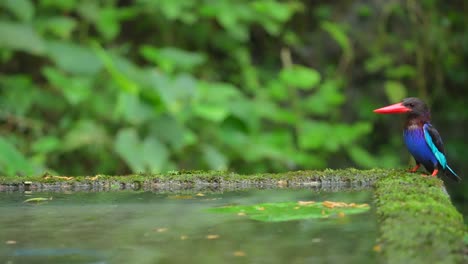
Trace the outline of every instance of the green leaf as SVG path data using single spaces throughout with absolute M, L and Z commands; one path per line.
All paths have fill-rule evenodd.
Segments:
M 115 109 L 115 113 L 127 122 L 131 124 L 140 125 L 148 120 L 154 116 L 154 111 L 149 105 L 142 102 L 139 96 L 133 94 L 125 93 L 118 93 L 117 105 Z
M 166 48 L 157 48 L 145 45 L 140 48 L 140 52 L 145 59 L 154 63 L 164 70 L 165 72 L 170 73 L 174 72 L 176 70 L 191 71 L 202 64 L 206 61 L 206 56 L 203 54 L 194 52 L 190 52 L 180 49 L 170 47 Z
M 287 21 L 289 18 L 293 13 L 294 9 L 290 7 L 294 7 L 294 6 L 278 2 L 272 1 L 252 1 L 252 6 L 255 10 L 256 11 L 261 14 L 265 14 L 272 18 L 276 21 Z
M 91 146 L 96 147 L 104 144 L 108 141 L 108 137 L 106 132 L 102 124 L 97 123 L 93 120 L 84 119 L 77 121 L 74 125 L 66 134 L 63 141 L 63 151 L 72 151 L 82 147 Z
M 104 8 L 100 10 L 101 15 L 98 18 L 98 20 L 96 24 L 97 28 L 102 35 L 105 39 L 110 40 L 114 39 L 118 34 L 120 31 L 120 26 L 117 9 L 111 8 Z
M 296 2 L 285 2 L 285 3 L 274 1 L 267 0 L 265 1 L 250 1 L 253 11 L 256 13 L 248 15 L 251 19 L 259 22 L 265 29 L 269 33 L 275 36 L 282 32 L 283 27 L 283 23 L 289 20 L 294 13 L 299 10 L 303 9 L 303 4 Z
M 204 119 L 215 122 L 219 122 L 225 119 L 230 113 L 230 105 L 238 103 L 243 100 L 243 97 L 239 90 L 233 85 L 225 83 L 218 83 L 198 82 L 198 93 L 193 96 L 195 96 L 192 107 L 194 114 Z
M 286 87 L 283 83 L 276 81 L 278 80 L 272 80 L 274 81 L 270 81 L 267 86 L 270 93 L 273 98 L 281 101 L 290 99 L 289 98 L 289 93 L 287 85 Z
M 140 140 L 136 130 L 133 128 L 126 128 L 119 131 L 116 137 L 114 144 L 114 149 L 119 155 L 129 166 L 133 172 L 145 172 L 145 161 L 143 158 Z
M 324 145 L 328 141 L 332 141 L 336 139 L 331 138 L 332 127 L 328 123 L 315 121 L 305 121 L 299 126 L 298 141 L 299 147 L 302 149 L 318 149 Z
M 114 149 L 119 155 L 129 166 L 133 172 L 161 172 L 168 162 L 169 153 L 165 145 L 160 142 L 156 137 L 150 136 L 141 141 L 135 128 L 128 128 L 119 130 L 114 143 Z
M 160 86 L 158 88 L 161 96 L 166 99 L 166 103 L 168 108 L 171 113 L 175 113 L 180 112 L 187 103 L 195 96 L 197 84 L 197 80 L 190 75 L 186 74 L 180 74 L 170 81 L 169 86 L 164 87 Z
M 393 59 L 390 55 L 386 54 L 378 54 L 371 57 L 365 61 L 365 68 L 367 72 L 371 73 L 375 73 L 382 70 L 387 67 L 391 65 L 393 63 Z
M 161 143 L 158 138 L 152 136 L 148 136 L 142 143 L 142 148 L 140 156 L 145 163 L 145 170 L 153 173 L 162 172 L 166 165 L 168 161 L 169 156 L 169 152 L 164 144 Z
M 247 23 L 243 18 L 249 16 L 250 10 L 247 5 L 234 5 L 227 2 L 218 2 L 219 4 L 209 6 L 213 9 L 208 12 L 213 12 L 218 22 L 226 31 L 230 36 L 230 37 L 239 42 L 244 42 L 248 40 L 249 29 Z
M 59 0 L 61 1 L 53 0 L 40 0 L 40 6 L 43 7 L 51 8 L 55 8 L 62 11 L 69 11 L 76 7 L 78 2 L 82 2 L 84 1 L 74 0 Z
M 102 64 L 94 53 L 90 48 L 72 43 L 66 42 L 52 41 L 47 42 L 47 53 L 59 68 L 69 73 L 75 74 L 92 75 L 96 74 L 102 67 Z
M 407 94 L 405 86 L 400 82 L 396 81 L 386 81 L 384 86 L 385 90 L 385 92 L 390 102 L 399 102 L 403 99 L 407 97 Z
M 140 93 L 140 87 L 137 82 L 127 77 L 128 76 L 121 71 L 118 66 L 119 61 L 116 60 L 107 52 L 96 42 L 94 42 L 93 46 L 96 53 L 100 60 L 111 76 L 113 80 L 117 83 L 118 87 L 124 91 L 134 94 Z M 125 60 L 120 60 L 121 64 L 125 64 L 127 70 L 131 70 L 130 62 L 125 63 Z M 136 70 L 133 70 L 134 75 Z
M 69 39 L 73 31 L 77 25 L 77 23 L 75 19 L 69 17 L 61 16 L 56 16 L 54 17 L 47 17 L 46 19 L 42 20 L 39 21 L 39 27 L 40 27 L 42 31 L 49 32 L 63 39 Z
M 34 6 L 31 2 L 30 0 L 4 0 L 0 1 L 0 6 L 2 6 L 7 9 L 12 13 L 20 20 L 24 22 L 26 22 L 31 21 L 34 15 Z
M 222 153 L 215 147 L 211 145 L 203 145 L 202 147 L 203 157 L 205 161 L 209 166 L 210 169 L 217 170 L 223 170 L 227 169 L 228 160 L 226 156 Z
M 326 21 L 321 23 L 321 27 L 324 31 L 328 32 L 333 39 L 338 43 L 341 48 L 343 52 L 343 57 L 349 60 L 353 57 L 353 52 L 351 44 L 349 39 L 345 31 L 342 26 L 336 23 Z
M 166 144 L 170 145 L 173 150 L 179 151 L 187 145 L 195 143 L 194 139 L 192 138 L 193 134 L 183 123 L 178 121 L 175 116 L 169 115 L 161 115 L 154 120 L 151 125 L 151 133 L 158 137 L 162 141 Z
M 119 34 L 121 25 L 121 21 L 132 18 L 137 14 L 136 9 L 132 8 L 127 8 L 122 6 L 118 8 L 114 7 L 108 7 L 100 8 L 99 12 L 99 16 L 95 17 L 96 21 L 94 21 L 98 30 L 103 36 L 106 40 L 112 40 Z
M 357 13 L 360 17 L 367 18 L 372 16 L 373 14 L 373 8 L 369 7 L 371 6 L 367 4 L 360 4 L 357 9 Z
M 32 165 L 21 152 L 18 151 L 15 146 L 11 144 L 4 138 L 0 137 L 0 170 L 2 174 L 9 176 L 13 176 L 19 174 L 25 175 L 29 175 L 33 174 L 34 170 Z
M 196 2 L 180 0 L 176 1 L 172 0 L 160 0 L 156 1 L 152 0 L 138 0 L 138 3 L 143 5 L 146 10 L 150 10 L 154 12 L 162 13 L 163 17 L 167 18 L 170 21 L 176 20 L 180 20 L 185 23 L 192 24 L 199 17 L 193 11 L 200 4 Z
M 298 116 L 294 111 L 289 108 L 284 108 L 277 104 L 271 101 L 267 100 L 257 100 L 254 105 L 252 112 L 259 116 L 268 120 L 274 121 L 279 123 L 294 124 L 298 121 Z
M 217 123 L 222 121 L 227 117 L 229 113 L 227 108 L 225 107 L 226 106 L 210 104 L 212 105 L 204 104 L 197 104 L 193 106 L 193 113 L 197 116 L 207 120 L 212 121 Z
M 349 148 L 347 148 L 348 153 L 353 161 L 358 165 L 365 168 L 371 168 L 376 166 L 380 166 L 379 161 L 365 149 L 359 146 L 353 146 Z
M 2 36 L 0 39 L 0 48 L 6 48 L 11 49 L 17 51 L 24 51 L 33 54 L 39 55 L 43 54 L 46 50 L 46 46 L 43 40 L 30 25 L 18 23 L 14 23 L 5 21 L 0 21 L 0 36 Z
M 366 204 L 349 204 L 338 202 L 293 202 L 271 203 L 265 203 L 250 205 L 227 206 L 207 209 L 209 212 L 216 213 L 223 213 L 230 214 L 237 217 L 244 216 L 254 220 L 265 222 L 279 222 L 309 219 L 320 219 L 332 217 L 344 217 L 347 215 L 357 214 L 366 212 L 371 208 Z
M 267 132 L 263 133 L 262 138 L 262 142 L 266 143 L 267 145 L 276 147 L 277 149 L 281 149 L 286 150 L 292 147 L 293 145 L 293 137 L 292 132 L 286 129 L 278 129 L 275 131 Z
M 357 122 L 353 124 L 338 124 L 334 125 L 332 131 L 333 135 L 334 141 L 339 143 L 342 145 L 346 146 L 352 143 L 362 137 L 370 133 L 372 129 L 372 125 L 368 122 Z
M 13 75 L 5 76 L 7 75 L 0 76 L 0 84 L 2 88 L 0 99 L 0 103 L 2 110 L 7 111 L 11 113 L 16 115 L 23 116 L 27 115 L 33 106 L 35 102 L 37 102 L 38 98 L 42 98 L 40 90 L 33 82 L 31 76 L 21 74 L 19 75 Z
M 407 78 L 411 78 L 415 76 L 416 76 L 416 69 L 411 65 L 402 65 L 395 67 L 391 67 L 387 69 L 385 73 L 388 78 L 398 79 Z
M 91 95 L 92 89 L 92 79 L 87 76 L 67 76 L 58 70 L 54 68 L 50 67 L 46 67 L 43 69 L 43 73 L 49 82 L 56 88 L 62 92 L 67 100 L 70 104 L 75 105 L 80 103 L 84 101 Z
M 99 19 L 101 9 L 100 5 L 98 1 L 79 1 L 78 5 L 76 6 L 76 10 L 78 14 L 83 20 L 85 22 L 87 22 L 91 24 L 96 24 Z
M 32 150 L 37 153 L 43 154 L 50 153 L 55 151 L 59 151 L 61 148 L 62 143 L 57 137 L 53 136 L 46 136 L 40 138 L 32 144 Z
M 284 130 L 278 130 L 280 131 L 268 132 L 264 132 L 258 135 L 247 141 L 248 143 L 246 147 L 245 145 L 242 154 L 243 158 L 248 161 L 252 162 L 266 158 L 278 161 L 282 163 L 287 163 L 291 161 L 290 152 L 293 148 L 293 141 L 291 132 Z
M 316 70 L 302 66 L 298 65 L 294 65 L 293 67 L 287 68 L 282 69 L 280 73 L 280 78 L 282 82 L 286 85 L 299 88 L 306 89 L 311 89 L 318 85 L 320 81 L 320 74 Z
M 218 102 L 224 104 L 242 97 L 242 94 L 237 87 L 232 84 L 228 83 L 215 82 L 213 83 L 198 81 L 198 92 L 199 100 L 202 100 L 210 102 Z
M 329 116 L 334 110 L 338 110 L 340 105 L 344 103 L 346 99 L 344 94 L 341 90 L 342 83 L 338 80 L 327 80 L 321 84 L 317 90 L 317 92 L 304 98 L 301 102 L 304 106 L 305 109 L 307 109 L 313 113 L 325 116 Z

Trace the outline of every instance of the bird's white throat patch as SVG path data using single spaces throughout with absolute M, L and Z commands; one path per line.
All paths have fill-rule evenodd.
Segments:
M 421 126 L 417 125 L 419 124 L 414 123 L 410 124 L 407 128 L 408 130 L 412 130 L 421 129 Z

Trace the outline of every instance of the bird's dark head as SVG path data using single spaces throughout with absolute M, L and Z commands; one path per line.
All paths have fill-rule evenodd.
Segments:
M 384 107 L 377 109 L 374 110 L 375 113 L 384 114 L 407 113 L 411 115 L 418 116 L 422 116 L 429 117 L 429 109 L 425 103 L 421 100 L 419 98 L 411 97 L 410 98 L 406 98 L 402 100 L 402 102 Z

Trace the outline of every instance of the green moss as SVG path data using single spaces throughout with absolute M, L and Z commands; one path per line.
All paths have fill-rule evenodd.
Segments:
M 443 189 L 443 184 L 441 180 L 431 177 L 422 177 L 418 175 L 405 173 L 399 173 L 382 178 L 375 183 L 375 198 L 381 236 L 380 241 L 383 256 L 386 263 L 462 263 L 463 259 L 462 251 L 463 247 L 464 226 L 462 216 L 452 205 L 450 199 Z
M 297 184 L 314 181 L 317 181 L 324 184 L 337 183 L 370 184 L 374 182 L 379 178 L 388 175 L 389 171 L 385 170 L 361 170 L 351 169 L 335 170 L 327 169 L 322 171 L 298 171 L 272 174 L 274 173 L 269 173 L 246 175 L 223 171 L 174 171 L 164 174 L 137 174 L 120 176 L 100 175 L 95 179 L 91 176 L 77 176 L 70 180 L 52 177 L 48 174 L 41 176 L 13 177 L 0 177 L 0 184 L 21 184 L 26 181 L 37 183 L 55 183 L 59 182 L 74 183 L 78 183 L 94 181 L 99 181 L 104 182 L 108 181 L 126 183 L 138 182 L 147 183 L 158 183 L 162 184 L 169 183 L 182 183 L 191 184 L 201 183 L 210 184 L 255 183 L 274 183 L 278 181 L 285 181 L 292 184 Z

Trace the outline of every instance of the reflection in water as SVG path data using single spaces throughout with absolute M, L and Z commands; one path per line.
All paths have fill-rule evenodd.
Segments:
M 228 204 L 247 204 L 307 200 L 323 201 L 325 200 L 364 203 L 371 201 L 371 193 L 366 191 L 354 192 L 319 193 L 304 189 L 290 190 L 258 190 L 217 193 L 185 193 L 122 192 L 72 193 L 36 193 L 29 195 L 18 193 L 0 193 L 0 257 L 4 263 L 276 263 L 372 263 L 376 261 L 372 248 L 375 244 L 376 233 L 375 218 L 371 212 L 338 218 L 302 220 L 274 223 L 257 222 L 240 215 L 212 214 L 205 209 Z M 35 204 L 23 203 L 26 199 L 36 197 L 54 197 Z

